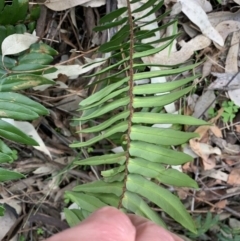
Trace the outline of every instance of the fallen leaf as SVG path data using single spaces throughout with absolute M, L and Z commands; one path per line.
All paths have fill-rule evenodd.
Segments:
M 55 11 L 62 11 L 67 9 L 72 8 L 79 5 L 83 5 L 86 7 L 99 7 L 106 4 L 106 0 L 49 0 L 44 3 L 48 8 L 49 8 Z
M 213 134 L 218 137 L 220 138 L 224 137 L 222 135 L 222 132 L 220 128 L 215 125 L 213 126 L 211 126 L 210 129 Z
M 228 178 L 229 175 L 219 170 L 211 169 L 213 170 L 207 170 L 202 172 L 201 174 L 206 177 L 210 177 L 216 179 L 216 180 L 220 180 L 226 182 L 227 182 Z
M 11 55 L 16 54 L 28 49 L 32 44 L 37 42 L 38 38 L 39 37 L 29 34 L 14 34 L 10 35 L 3 40 L 1 48 L 2 50 L 2 59 L 3 59 L 5 55 Z
M 227 183 L 230 185 L 240 185 L 240 168 L 235 168 L 230 172 L 229 177 Z
M 210 211 L 216 211 L 216 208 L 218 210 L 222 210 L 223 209 L 227 206 L 228 202 L 227 200 L 222 200 L 214 204 L 214 207 L 211 208 Z
M 178 0 L 178 2 L 180 2 L 182 6 L 182 12 L 195 24 L 199 27 L 203 34 L 221 46 L 225 45 L 224 44 L 224 41 L 222 37 L 218 32 L 211 24 L 208 19 L 208 17 L 204 10 L 198 4 L 191 0 Z

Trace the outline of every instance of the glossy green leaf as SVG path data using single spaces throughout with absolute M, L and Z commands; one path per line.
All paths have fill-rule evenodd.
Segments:
M 0 96 L 0 116 L 3 117 L 7 117 L 22 120 L 27 120 L 20 115 L 20 114 L 15 117 L 12 117 L 7 114 L 8 112 L 17 112 L 21 113 L 22 111 L 22 115 L 25 114 L 25 110 L 23 111 L 15 109 L 12 111 L 12 110 L 16 105 L 17 107 L 27 109 L 32 112 L 36 112 L 38 115 L 34 117 L 29 116 L 29 120 L 36 118 L 40 115 L 45 115 L 49 113 L 47 109 L 38 103 L 34 101 L 29 98 L 17 93 L 9 92 L 2 92 Z
M 113 11 L 108 14 L 104 16 L 100 19 L 99 24 L 104 24 L 108 22 L 112 22 L 115 19 L 119 17 L 125 12 L 127 11 L 127 7 L 123 7 L 118 9 L 114 11 Z
M 34 43 L 36 44 L 32 44 L 29 50 L 30 53 L 40 53 L 49 55 L 54 56 L 55 56 L 59 53 L 54 49 L 49 46 L 49 45 L 42 43 Z
M 92 108 L 94 107 L 108 102 L 108 100 L 111 100 L 116 97 L 121 95 L 123 93 L 128 91 L 129 87 L 128 86 L 119 90 L 117 90 L 111 93 L 107 96 L 105 97 L 101 100 L 93 104 L 86 107 L 82 107 L 85 109 Z M 81 110 L 81 109 L 82 108 L 78 109 Z
M 93 196 L 88 195 L 83 193 L 74 192 L 70 191 L 66 191 L 65 193 L 65 197 L 66 197 L 72 201 L 73 202 L 77 204 L 80 208 L 92 213 L 93 212 L 102 207 L 107 206 L 106 204 L 101 201 L 97 198 Z
M 151 162 L 141 158 L 130 158 L 129 160 L 128 167 L 128 171 L 131 173 L 138 174 L 142 175 L 144 172 L 144 176 L 152 178 L 156 178 L 158 180 L 162 183 L 175 186 L 182 187 L 187 187 L 198 188 L 198 184 L 192 179 L 187 175 L 174 169 L 167 169 L 162 165 L 158 163 Z
M 133 113 L 132 122 L 135 123 L 154 124 L 173 124 L 192 125 L 208 125 L 210 124 L 200 119 L 195 118 L 191 116 L 187 116 L 175 114 L 164 114 L 145 112 L 135 112 Z
M 11 150 L 0 138 L 0 152 L 1 152 L 8 155 L 12 157 L 14 161 L 16 158 L 16 156 L 15 151 Z
M 101 134 L 85 142 L 78 143 L 74 143 L 70 145 L 70 146 L 74 148 L 77 147 L 84 147 L 89 146 L 103 139 L 111 136 L 116 133 L 121 133 L 126 131 L 128 127 L 128 123 L 126 121 L 117 124 L 108 129 Z
M 165 228 L 167 228 L 166 224 L 164 222 L 160 217 L 158 213 L 157 213 L 149 207 L 147 203 L 138 195 L 134 193 L 127 191 L 124 194 L 124 196 L 122 202 L 123 207 L 124 207 L 128 210 L 138 215 L 142 216 L 151 220 L 157 224 Z
M 191 139 L 200 136 L 196 133 L 194 133 L 179 131 L 167 128 L 149 127 L 138 125 L 134 125 L 131 127 L 131 131 L 130 136 L 131 140 L 140 141 L 144 141 L 150 143 L 169 146 L 172 145 L 178 145 L 183 144 L 187 142 Z
M 11 181 L 11 180 L 15 180 L 25 177 L 25 176 L 17 172 L 12 171 L 1 168 L 0 169 L 0 182 Z
M 74 164 L 79 165 L 94 165 L 111 164 L 117 163 L 122 164 L 125 162 L 126 158 L 126 153 L 124 152 L 115 154 L 110 154 L 99 156 L 91 157 L 83 160 L 75 161 Z
M 130 112 L 128 111 L 123 111 L 125 112 L 120 112 L 120 113 L 114 116 L 108 120 L 102 123 L 92 127 L 80 130 L 79 132 L 86 133 L 90 133 L 99 132 L 107 128 L 119 120 L 124 120 L 129 116 Z
M 73 227 L 77 225 L 82 221 L 83 221 L 84 218 L 82 214 L 82 211 L 78 209 L 72 209 L 64 208 L 64 212 L 66 219 L 66 220 L 70 227 Z
M 166 213 L 183 226 L 189 230 L 194 233 L 196 233 L 196 228 L 193 221 L 191 217 L 184 206 L 178 198 L 169 191 L 146 179 L 139 175 L 131 174 L 128 177 L 126 185 L 127 189 L 128 190 L 134 193 L 136 193 L 146 198 L 164 210 Z
M 112 102 L 108 104 L 106 104 L 99 109 L 98 109 L 90 114 L 86 116 L 79 118 L 78 120 L 82 121 L 92 119 L 96 117 L 100 116 L 109 112 L 113 110 L 122 106 L 127 106 L 125 105 L 129 104 L 130 99 L 128 97 L 124 97 L 124 98 L 119 99 Z
M 3 10 L 0 15 L 0 24 L 4 25 L 11 24 L 16 24 L 18 21 L 23 20 L 26 18 L 28 9 L 28 0 L 13 0 L 11 5 L 7 4 L 6 4 Z
M 134 156 L 142 158 L 153 162 L 162 163 L 170 165 L 180 165 L 187 162 L 191 161 L 194 159 L 192 157 L 184 153 L 175 151 L 161 146 L 138 141 L 133 141 L 130 143 L 130 147 L 129 151 L 132 157 L 133 156 Z
M 173 92 L 168 94 L 164 94 L 159 96 L 149 97 L 135 97 L 133 101 L 133 106 L 134 108 L 145 107 L 149 107 L 164 106 L 173 102 L 180 98 L 191 91 L 193 87 L 189 87 L 182 90 Z
M 19 130 L 19 129 L 5 121 L 1 120 L 0 121 L 0 136 L 7 139 L 20 143 L 30 145 L 37 146 L 39 145 L 35 140 L 31 138 L 23 132 Z
M 12 91 L 16 91 L 25 89 L 33 87 L 40 85 L 47 84 L 55 84 L 55 82 L 48 79 L 42 76 L 40 76 L 32 74 L 18 74 L 16 75 L 11 75 L 7 77 L 3 78 L 0 79 L 0 90 L 1 92 Z
M 53 60 L 53 57 L 47 54 L 39 53 L 29 53 L 19 58 L 19 65 L 24 64 L 37 64 L 46 65 L 50 64 Z
M 48 65 L 32 64 L 22 64 L 17 66 L 16 66 L 11 69 L 15 74 L 21 74 L 26 72 L 26 70 L 29 74 L 40 75 L 54 72 L 58 69 L 54 67 L 49 67 Z
M 136 86 L 133 89 L 133 94 L 139 95 L 142 94 L 150 94 L 163 93 L 174 90 L 175 89 L 185 85 L 186 84 L 192 81 L 196 78 L 195 76 L 191 76 L 191 77 L 185 79 L 173 81 L 172 82 L 160 83 L 154 83 L 142 85 Z
M 6 56 L 5 55 L 3 60 L 2 55 L 0 55 L 0 68 L 3 68 L 4 70 L 4 67 L 8 69 L 10 69 L 14 67 L 17 63 L 18 62 L 14 59 Z M 0 27 L 0 32 L 1 30 L 1 25 Z
M 128 77 L 123 79 L 122 80 L 115 83 L 111 84 L 97 92 L 90 96 L 86 99 L 82 101 L 81 100 L 80 106 L 85 106 L 90 105 L 100 100 L 125 83 L 130 79 Z
M 119 166 L 117 167 L 103 171 L 101 171 L 101 175 L 104 177 L 108 177 L 113 176 L 123 171 L 124 169 L 125 171 L 125 166 Z

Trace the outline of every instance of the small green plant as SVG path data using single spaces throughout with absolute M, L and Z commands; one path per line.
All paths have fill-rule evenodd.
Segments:
M 39 235 L 43 235 L 44 234 L 44 230 L 41 228 L 37 228 L 37 234 Z
M 207 231 L 216 225 L 219 221 L 219 215 L 213 216 L 211 212 L 208 212 L 206 218 L 203 217 L 203 215 L 198 216 L 195 220 L 196 225 L 197 233 L 193 233 L 189 232 L 186 233 L 186 236 L 194 240 L 195 240 L 198 238 L 200 240 L 208 240 L 206 234 Z
M 223 121 L 226 123 L 228 122 L 232 122 L 238 111 L 239 107 L 235 105 L 232 101 L 224 101 L 222 104 L 222 105 L 224 112 L 222 114 Z
M 213 107 L 210 107 L 208 110 L 208 112 L 209 118 L 213 118 L 218 115 L 217 114 L 217 113 Z

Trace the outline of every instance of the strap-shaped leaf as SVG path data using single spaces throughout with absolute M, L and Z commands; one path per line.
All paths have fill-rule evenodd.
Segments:
M 184 153 L 175 151 L 164 147 L 144 142 L 136 141 L 132 141 L 130 145 L 130 147 L 129 151 L 132 157 L 133 156 L 138 157 L 154 162 L 162 163 L 172 165 L 180 165 L 187 162 L 191 161 L 194 159 L 192 157 Z
M 130 112 L 129 111 L 126 111 L 122 112 L 114 116 L 108 120 L 98 125 L 85 129 L 79 131 L 79 132 L 86 133 L 90 133 L 99 132 L 103 130 L 108 128 L 109 126 L 113 124 L 119 120 L 125 119 L 129 116 Z
M 84 147 L 89 146 L 103 139 L 113 135 L 113 134 L 121 132 L 120 133 L 127 131 L 128 125 L 126 121 L 123 122 L 119 123 L 105 131 L 104 132 L 104 133 L 89 140 L 85 142 L 75 143 L 71 144 L 70 146 L 74 148 L 79 147 Z
M 146 179 L 139 175 L 131 174 L 128 177 L 127 181 L 126 186 L 128 190 L 134 193 L 136 193 L 146 198 L 161 208 L 169 215 L 183 226 L 189 230 L 194 233 L 196 232 L 196 228 L 193 221 L 184 206 L 178 198 L 169 191 Z
M 131 127 L 131 131 L 130 136 L 131 140 L 140 141 L 147 141 L 145 142 L 156 144 L 169 146 L 172 145 L 178 145 L 183 144 L 187 142 L 191 139 L 200 136 L 196 133 L 184 132 L 166 128 L 149 127 L 138 125 L 134 125 Z
M 10 156 L 6 154 L 2 153 L 0 153 L 0 163 L 6 163 L 14 161 L 12 160 L 14 159 Z
M 93 196 L 81 193 L 69 191 L 66 191 L 65 193 L 65 197 L 71 200 L 72 202 L 77 204 L 80 208 L 85 210 L 89 212 L 94 212 L 94 211 L 107 205 L 101 201 L 97 198 Z
M 156 212 L 150 208 L 146 202 L 137 194 L 127 191 L 124 193 L 124 197 L 122 201 L 122 205 L 128 210 L 138 215 L 142 216 L 151 220 L 157 224 L 165 228 L 167 228 L 166 224 L 164 222 Z
M 15 103 L 20 106 L 27 108 L 32 111 L 36 112 L 39 115 L 44 115 L 48 114 L 48 110 L 44 107 L 38 103 L 20 94 L 11 92 L 2 92 L 0 96 L 0 104 L 4 102 L 7 104 L 7 103 L 11 104 L 15 104 Z M 6 109 L 11 110 L 11 107 L 8 106 Z M 3 107 L 3 104 L 0 108 L 1 111 Z M 18 119 L 17 117 L 16 119 Z M 33 119 L 32 117 L 31 119 Z M 4 115 L 3 116 L 4 118 Z
M 4 182 L 7 181 L 21 179 L 19 178 L 24 178 L 25 176 L 20 173 L 4 169 L 5 168 L 0 168 L 0 182 Z
M 79 192 L 94 193 L 105 193 L 114 194 L 118 196 L 122 195 L 123 183 L 119 182 L 109 183 L 99 180 L 100 181 L 95 181 L 93 182 L 80 185 L 73 188 L 73 191 Z
M 133 101 L 133 104 L 134 108 L 147 107 L 165 106 L 166 105 L 171 103 L 188 93 L 192 90 L 192 87 L 189 87 L 182 90 L 173 92 L 169 94 L 165 94 L 160 96 L 148 97 L 135 97 Z
M 198 188 L 198 184 L 191 178 L 187 175 L 174 169 L 167 169 L 162 165 L 158 163 L 150 162 L 144 159 L 140 158 L 130 158 L 129 160 L 128 167 L 128 171 L 131 173 L 138 174 L 142 175 L 144 172 L 144 176 L 152 178 L 156 178 L 158 180 L 162 183 L 175 186 L 183 187 L 187 187 Z
M 124 152 L 115 154 L 110 154 L 99 156 L 91 157 L 83 160 L 75 161 L 74 164 L 79 165 L 95 165 L 112 164 L 116 163 L 123 164 L 125 162 L 126 158 L 126 153 Z
M 108 104 L 107 104 L 100 108 L 88 115 L 80 118 L 77 120 L 82 120 L 80 121 L 91 119 L 97 117 L 98 117 L 111 111 L 122 106 L 129 104 L 129 100 L 130 101 L 128 97 L 124 97 L 124 98 L 119 99 Z
M 181 73 L 186 71 L 191 70 L 197 67 L 200 64 L 196 64 L 192 65 L 188 65 L 188 66 L 175 69 L 161 70 L 151 71 L 147 72 L 137 73 L 134 75 L 134 80 L 138 80 L 147 78 L 151 78 L 163 76 L 173 75 Z M 147 51 L 151 51 L 153 50 L 149 50 Z
M 113 194 L 103 193 L 94 193 L 94 196 L 101 200 L 103 202 L 113 207 L 116 207 L 117 209 L 120 199 L 119 197 Z
M 168 113 L 162 114 L 157 113 L 141 112 L 134 112 L 132 118 L 132 122 L 135 123 L 154 124 L 173 124 L 192 125 L 209 125 L 209 123 L 204 121 L 200 119 L 195 118 L 190 116 L 179 115 L 175 114 L 166 114 Z
M 104 24 L 108 22 L 112 22 L 115 19 L 119 17 L 125 12 L 127 11 L 127 7 L 123 7 L 121 8 L 120 8 L 102 17 L 99 22 L 100 24 Z
M 195 79 L 197 77 L 192 76 L 191 77 L 184 79 L 174 81 L 170 82 L 162 83 L 149 84 L 136 86 L 133 88 L 133 93 L 137 95 L 148 94 L 164 93 L 165 92 L 171 91 L 182 86 L 183 86 L 188 83 Z
M 117 82 L 113 84 L 111 84 L 97 92 L 90 96 L 86 99 L 82 101 L 81 100 L 80 106 L 85 106 L 90 105 L 100 100 L 125 83 L 129 80 L 129 77 L 127 77 L 123 79 L 122 80 Z
M 122 182 L 124 180 L 125 176 L 124 172 L 120 172 L 122 173 L 119 173 L 113 176 L 105 177 L 104 176 L 104 181 L 108 183 L 118 182 Z
M 31 74 L 18 74 L 16 75 L 11 75 L 7 77 L 3 78 L 0 79 L 0 90 L 1 92 L 12 91 L 16 91 L 21 90 L 40 85 L 47 84 L 55 84 L 55 82 L 43 77 L 43 76 Z
M 19 64 L 36 64 L 47 65 L 51 63 L 53 61 L 53 57 L 47 54 L 41 53 L 29 53 L 19 58 Z
M 85 109 L 92 108 L 96 106 L 98 106 L 104 103 L 107 103 L 108 100 L 111 100 L 116 97 L 122 94 L 123 93 L 128 91 L 129 87 L 128 86 L 126 87 L 121 89 L 113 92 L 111 93 L 107 96 L 101 100 L 93 104 L 83 108 Z M 81 108 L 80 109 L 81 111 Z
M 125 17 L 121 19 L 110 23 L 106 23 L 105 25 L 95 27 L 93 30 L 96 31 L 101 31 L 114 27 L 124 24 L 128 19 L 129 18 Z
M 73 227 L 79 224 L 84 218 L 84 217 L 81 210 L 79 209 L 72 209 L 64 208 L 64 211 L 65 217 L 70 227 Z
M 119 166 L 105 171 L 101 171 L 101 175 L 104 177 L 108 177 L 113 176 L 125 170 L 125 166 Z
M 0 136 L 7 139 L 20 143 L 30 145 L 37 146 L 39 145 L 35 140 L 31 138 L 27 135 L 14 126 L 5 121 L 1 120 L 0 121 Z
M 150 7 L 154 5 L 155 2 L 156 4 L 157 0 L 150 0 L 148 1 L 138 8 L 131 12 L 134 13 L 140 12 L 144 10 L 145 10 Z

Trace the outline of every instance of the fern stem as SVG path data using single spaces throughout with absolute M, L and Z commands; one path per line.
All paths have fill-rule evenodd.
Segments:
M 124 195 L 126 191 L 126 186 L 128 174 L 128 166 L 130 155 L 129 151 L 130 147 L 130 137 L 132 122 L 132 118 L 134 110 L 133 106 L 133 102 L 134 94 L 133 96 L 134 80 L 134 71 L 133 67 L 134 63 L 133 61 L 134 47 L 134 27 L 132 15 L 131 8 L 130 0 L 127 0 L 128 16 L 128 20 L 130 28 L 129 37 L 130 37 L 129 42 L 130 40 L 129 45 L 130 46 L 129 51 L 129 69 L 128 76 L 129 74 L 129 79 L 128 83 L 129 87 L 128 95 L 130 99 L 129 103 L 128 108 L 130 112 L 128 119 L 128 123 L 127 140 L 127 150 L 126 154 L 125 171 L 124 183 L 123 187 L 123 191 L 118 205 L 119 210 L 122 206 L 122 201 L 124 197 Z

